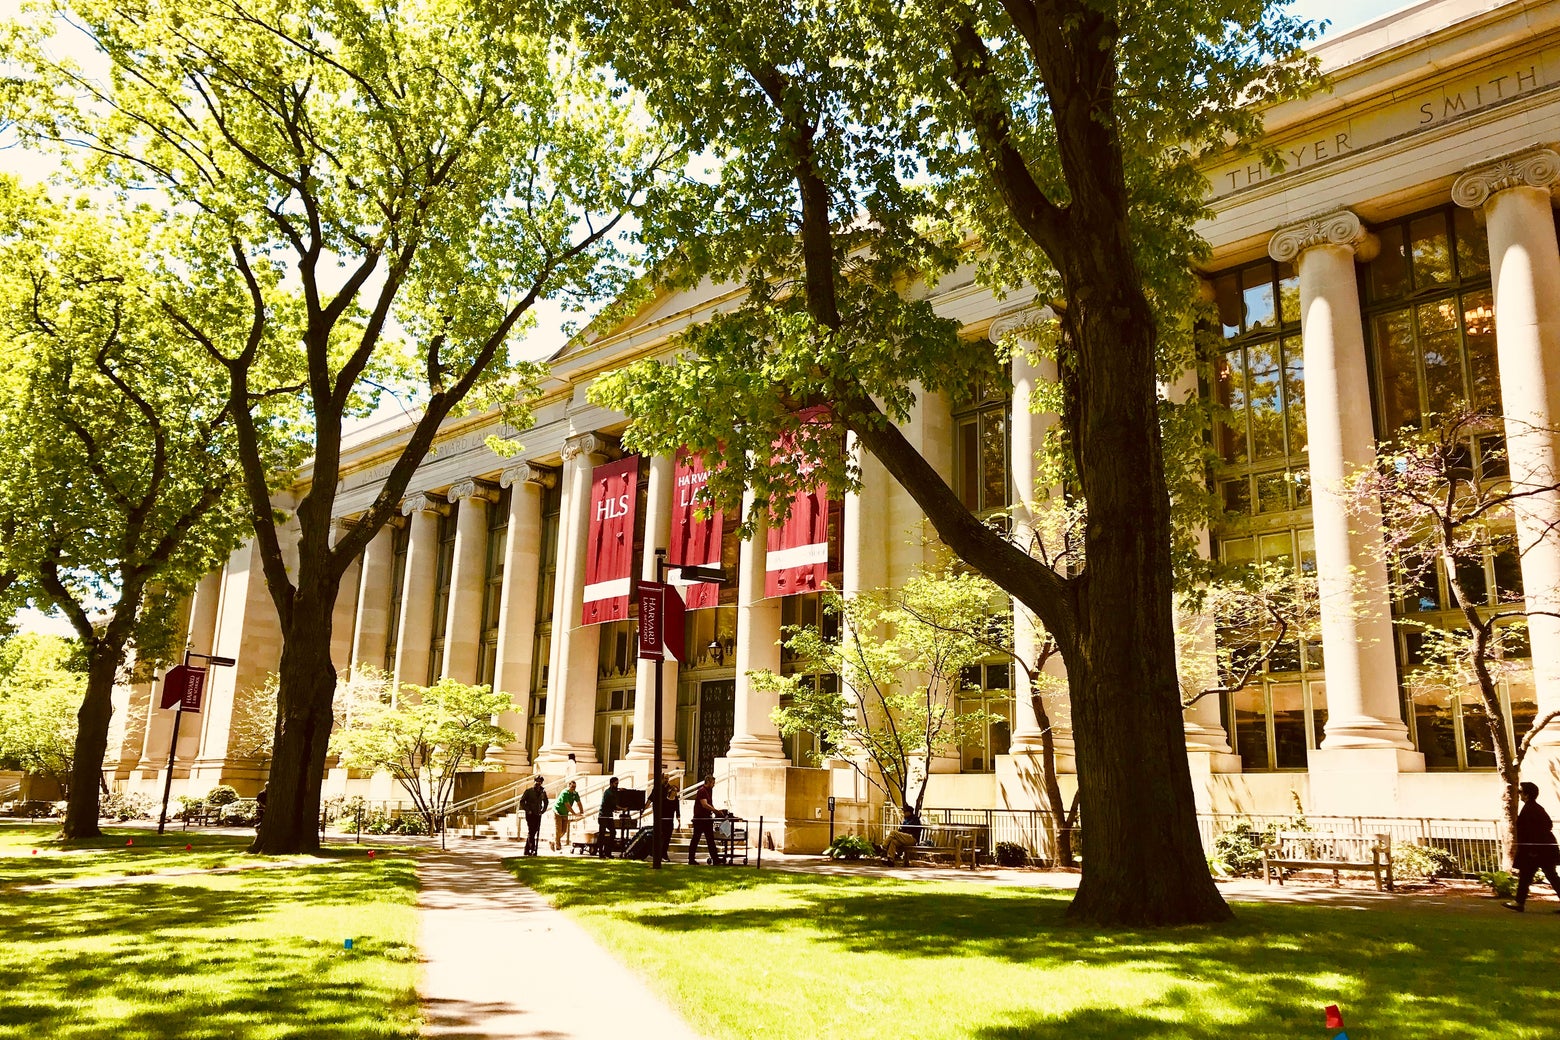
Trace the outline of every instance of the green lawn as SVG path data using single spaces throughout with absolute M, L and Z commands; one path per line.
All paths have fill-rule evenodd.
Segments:
M 14 884 L 0 887 L 0 1040 L 155 1040 L 311 1038 L 410 1038 L 418 1036 L 415 863 L 401 851 L 380 850 L 373 862 L 359 849 L 343 849 L 301 866 L 290 865 L 225 875 L 194 875 L 98 887 L 18 890 Z M 4 849 L 7 878 L 32 871 L 40 882 L 73 871 L 72 859 L 90 860 L 98 873 L 133 873 L 163 859 L 167 865 L 190 866 L 181 834 L 175 850 L 142 844 L 155 833 L 132 832 L 136 844 L 72 851 L 14 859 L 15 847 Z M 192 855 L 245 858 L 212 836 Z
M 1251 904 L 1237 906 L 1238 923 L 1224 928 L 1109 932 L 1070 925 L 1062 918 L 1071 894 L 971 884 L 829 877 L 773 871 L 673 868 L 654 875 L 641 864 L 544 858 L 509 861 L 512 872 L 576 918 L 683 1013 L 695 1028 L 714 1038 L 881 1040 L 954 1037 L 975 1040 L 1140 1040 L 1329 1040 L 1323 1008 L 1340 1004 L 1351 1040 L 1550 1040 L 1560 1034 L 1560 976 L 1554 968 L 1560 920 L 1548 912 L 1520 916 L 1475 910 L 1355 909 Z
M 240 865 L 253 860 L 244 853 L 252 838 L 172 829 L 160 837 L 154 830 L 118 827 L 104 829 L 104 837 L 66 843 L 58 837 L 58 823 L 29 822 L 24 824 L 0 822 L 0 888 L 14 883 L 34 884 L 113 875 L 138 875 L 190 868 L 203 869 Z

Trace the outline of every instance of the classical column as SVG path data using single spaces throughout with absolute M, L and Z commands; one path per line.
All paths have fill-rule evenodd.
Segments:
M 343 682 L 353 663 L 353 652 L 363 558 L 360 556 L 349 563 L 342 576 L 332 617 L 331 660 Z M 351 530 L 352 521 L 338 517 L 332 521 L 331 543 L 334 547 Z
M 471 479 L 455 484 L 447 494 L 447 501 L 458 505 L 449 597 L 444 636 L 444 651 L 441 677 L 448 677 L 464 683 L 478 682 L 477 670 L 482 630 L 482 611 L 485 589 L 489 507 L 498 495 L 491 489 Z
M 1037 459 L 1047 435 L 1059 420 L 1054 412 L 1042 410 L 1043 386 L 1056 382 L 1056 368 L 1053 358 L 1032 356 L 1034 327 L 1055 320 L 1050 308 L 1030 308 L 997 317 L 988 333 L 995 341 L 1018 333 L 1022 348 L 1013 355 L 1009 456 L 1013 531 L 1021 546 L 1043 536 L 1042 497 L 1050 498 L 1053 488 L 1037 488 Z M 1058 771 L 1074 772 L 1075 763 L 1066 670 L 1060 654 L 1054 654 L 1045 662 L 1040 697 L 1050 724 Z M 1023 689 L 1015 689 L 1014 724 L 1010 753 L 1016 755 L 1039 755 L 1042 750 L 1042 728 L 1031 697 Z M 1014 649 L 1019 658 L 1032 664 L 1038 657 L 1045 635 L 1032 612 L 1014 598 L 1012 602 Z M 1015 669 L 1015 686 L 1023 684 L 1022 669 Z
M 1407 771 L 1423 769 L 1423 757 L 1413 752 L 1401 716 L 1386 565 L 1381 552 L 1380 509 L 1371 503 L 1352 510 L 1342 482 L 1354 469 L 1375 466 L 1370 386 L 1354 266 L 1357 251 L 1367 260 L 1376 246 L 1353 213 L 1342 209 L 1277 231 L 1268 248 L 1275 260 L 1298 263 L 1306 388 L 1305 403 L 1322 634 L 1326 666 L 1328 715 L 1322 751 L 1311 756 L 1313 778 L 1318 769 L 1355 774 L 1361 769 Z M 1325 806 L 1332 796 L 1346 797 L 1347 778 L 1316 800 Z M 1345 760 L 1332 753 L 1379 752 L 1369 763 L 1358 755 Z
M 360 567 L 360 584 L 356 602 L 356 614 L 350 658 L 353 669 L 363 664 L 379 670 L 383 666 L 390 637 L 389 620 L 393 590 L 395 558 L 395 530 L 405 522 L 401 517 L 395 517 L 384 525 L 366 545 Z
M 678 660 L 669 657 L 663 661 L 639 660 L 636 675 L 635 732 L 625 757 L 631 760 L 654 761 L 654 693 L 656 668 L 660 667 L 662 683 L 662 762 L 674 771 L 682 767 L 675 738 L 678 670 Z M 657 455 L 650 459 L 641 580 L 653 581 L 657 580 L 656 549 L 669 546 L 672 508 L 674 462 L 671 457 Z M 682 653 L 683 647 L 676 647 L 675 652 Z
M 402 512 L 409 524 L 409 536 L 403 581 L 392 690 L 397 692 L 402 684 L 427 685 L 428 681 L 437 579 L 437 560 L 439 549 L 439 518 L 447 508 L 427 492 L 408 496 L 402 503 Z
M 767 544 L 767 524 L 759 523 L 751 538 L 741 542 L 739 552 L 735 660 L 736 685 L 733 736 L 726 758 L 784 760 L 785 754 L 779 732 L 771 717 L 778 704 L 778 694 L 756 689 L 747 676 L 750 671 L 765 670 L 778 674 L 781 669 L 781 599 L 765 599 Z M 744 497 L 743 516 L 751 515 L 752 497 L 750 493 Z
M 592 470 L 607 460 L 607 442 L 597 434 L 584 434 L 570 438 L 563 447 L 563 492 L 561 505 L 547 711 L 544 727 L 544 745 L 537 758 L 540 763 L 561 764 L 571 752 L 581 767 L 597 765 L 599 760 L 594 744 L 594 719 L 600 634 L 598 625 L 582 625 L 585 566 L 588 549 Z
M 522 772 L 530 765 L 525 743 L 530 713 L 530 694 L 535 662 L 537 603 L 541 566 L 543 491 L 556 485 L 557 473 L 529 463 L 522 463 L 502 471 L 499 484 L 511 490 L 504 553 L 504 567 L 499 614 L 499 630 L 496 651 L 495 689 L 508 693 L 513 710 L 501 713 L 497 725 L 515 734 L 515 742 L 489 751 L 489 758 L 501 764 L 505 772 Z
M 1453 200 L 1463 207 L 1481 207 L 1486 217 L 1494 294 L 1496 341 L 1512 488 L 1553 488 L 1560 480 L 1560 270 L 1551 189 L 1560 179 L 1560 154 L 1544 147 L 1513 154 L 1462 174 L 1453 184 Z M 1526 605 L 1532 611 L 1560 612 L 1560 494 L 1547 490 L 1517 502 L 1515 509 Z M 1560 617 L 1535 615 L 1528 620 L 1539 718 L 1560 709 Z M 1551 724 L 1535 738 L 1535 744 L 1560 749 L 1560 725 Z

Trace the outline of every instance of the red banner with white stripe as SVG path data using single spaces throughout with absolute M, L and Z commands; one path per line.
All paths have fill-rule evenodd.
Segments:
M 702 582 L 682 582 L 680 575 L 680 565 L 720 568 L 723 533 L 723 516 L 722 511 L 699 499 L 698 492 L 707 483 L 709 472 L 702 455 L 679 449 L 674 463 L 672 512 L 667 562 L 672 566 L 667 582 L 680 588 L 687 610 L 717 607 L 720 588 L 717 584 Z
M 770 522 L 767 541 L 765 597 L 777 597 L 818 591 L 826 580 L 828 561 L 828 488 L 821 484 L 810 491 L 798 491 L 793 498 L 787 518 L 781 523 Z M 807 477 L 815 465 L 796 445 L 791 434 L 776 440 L 775 455 L 776 460 L 793 459 L 800 476 Z M 803 423 L 824 425 L 828 423 L 827 409 L 820 405 L 797 414 Z
M 639 467 L 639 456 L 630 457 L 593 468 L 589 529 L 586 556 L 582 624 L 589 625 L 628 618 L 634 565 L 633 555 Z

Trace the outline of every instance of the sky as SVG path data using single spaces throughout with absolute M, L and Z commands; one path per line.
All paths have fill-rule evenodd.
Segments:
M 1314 20 L 1326 20 L 1331 23 L 1323 38 L 1347 31 L 1407 4 L 1399 0 L 1296 0 L 1292 8 L 1295 13 Z M 564 338 L 559 329 L 561 313 L 554 304 L 538 308 L 538 324 L 527 340 L 525 353 L 532 356 L 546 356 L 563 344 Z M 68 636 L 74 633 L 62 618 L 46 616 L 30 609 L 18 616 L 18 622 L 25 630 L 46 631 Z M 22 175 L 40 178 L 47 175 L 47 169 L 16 169 Z M 12 152 L 4 156 L 14 170 L 18 161 L 25 163 L 30 161 Z M 0 0 L 0 11 L 9 6 L 12 0 Z

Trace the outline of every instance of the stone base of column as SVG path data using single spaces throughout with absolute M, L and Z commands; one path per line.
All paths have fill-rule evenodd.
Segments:
M 1325 750 L 1368 750 L 1377 749 L 1413 752 L 1413 746 L 1408 737 L 1406 726 L 1400 721 L 1383 719 L 1372 716 L 1339 717 L 1330 714 L 1325 727 L 1326 734 L 1321 746 Z M 1403 771 L 1423 771 L 1422 763 L 1418 770 L 1408 768 Z
M 267 783 L 268 769 L 253 759 L 223 759 L 207 758 L 196 760 L 189 772 L 189 786 L 193 789 L 199 789 L 203 785 L 210 787 L 224 785 L 232 787 L 243 797 L 252 797 Z
M 1014 733 L 1009 750 L 1010 755 L 1022 757 L 1032 757 L 1038 770 L 1043 750 L 1042 736 L 1038 731 L 1032 732 L 1019 731 Z M 1057 735 L 1054 740 L 1054 751 L 1058 773 L 1076 773 L 1075 744 L 1069 733 L 1064 732 Z
M 1220 802 L 1227 802 L 1231 781 L 1221 778 L 1242 773 L 1242 761 L 1238 754 L 1188 750 L 1188 762 L 1192 783 L 1196 812 L 1201 813 L 1210 813 L 1218 811 Z M 1219 799 L 1214 798 L 1217 791 L 1225 796 Z
M 518 774 L 531 772 L 531 764 L 524 744 L 517 743 L 500 747 L 490 747 L 483 764 L 498 772 Z
M 718 808 L 729 808 L 738 816 L 747 820 L 751 853 L 756 855 L 761 818 L 766 852 L 772 839 L 774 850 L 786 852 L 817 852 L 826 847 L 828 839 L 827 799 L 829 792 L 829 771 L 814 769 L 792 769 L 786 760 L 727 757 L 717 759 L 714 768 L 717 779 L 715 803 Z
M 777 736 L 757 735 L 734 736 L 729 745 L 725 759 L 749 761 L 777 761 L 788 765 L 788 759 L 781 738 Z
M 1019 810 L 1041 810 L 1046 808 L 1042 755 L 1037 751 L 996 756 L 997 797 L 1001 806 Z M 1077 777 L 1071 769 L 1073 762 L 1069 759 L 1067 772 L 1061 769 L 1061 760 L 1058 756 L 1057 778 L 1063 802 L 1059 811 L 1066 812 L 1077 789 Z
M 1406 773 L 1422 773 L 1425 769 L 1423 754 L 1395 748 L 1369 748 L 1318 749 L 1308 752 L 1308 767 L 1311 804 L 1306 807 L 1308 812 L 1321 816 L 1402 816 L 1399 776 Z
M 581 744 L 559 743 L 539 749 L 533 765 L 549 776 L 563 773 L 570 754 L 574 754 L 579 774 L 595 774 L 604 771 L 593 744 Z
M 1232 756 L 1232 749 L 1228 742 L 1224 729 L 1205 726 L 1188 720 L 1184 725 L 1186 748 L 1189 753 L 1205 753 L 1223 756 Z M 1239 772 L 1239 757 L 1235 754 L 1236 768 L 1230 769 L 1216 769 L 1215 772 Z

